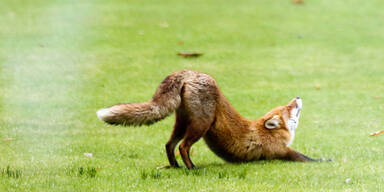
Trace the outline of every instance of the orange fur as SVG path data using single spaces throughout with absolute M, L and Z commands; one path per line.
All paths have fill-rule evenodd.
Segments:
M 231 105 L 221 92 L 213 78 L 206 74 L 188 70 L 183 70 L 171 74 L 167 76 L 157 89 L 152 99 L 148 102 L 142 103 L 121 104 L 99 110 L 98 115 L 101 120 L 111 124 L 134 125 L 151 124 L 166 117 L 174 111 L 176 111 L 176 120 L 172 134 L 166 145 L 167 154 L 171 167 L 179 167 L 174 154 L 174 150 L 178 143 L 182 140 L 179 148 L 181 156 L 187 168 L 195 167 L 190 159 L 189 153 L 191 146 L 201 138 L 203 138 L 211 150 L 220 157 L 229 162 L 243 162 L 264 159 L 277 159 L 297 161 L 314 161 L 315 159 L 310 158 L 288 147 L 293 138 L 287 125 L 288 119 L 292 116 L 291 111 L 298 108 L 295 98 L 288 105 L 277 107 L 259 119 L 253 121 L 243 118 Z M 272 128 L 266 128 L 266 123 L 271 123 Z

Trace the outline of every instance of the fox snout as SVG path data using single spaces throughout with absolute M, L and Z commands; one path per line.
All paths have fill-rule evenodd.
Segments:
M 296 97 L 296 98 L 292 100 L 290 104 L 288 105 L 291 109 L 290 114 L 290 118 L 296 118 L 294 117 L 298 118 L 300 117 L 300 113 L 303 105 L 302 103 L 302 99 L 300 97 Z
M 302 103 L 302 99 L 299 97 L 297 97 L 291 101 L 288 105 L 288 106 L 290 109 L 290 116 L 287 122 L 287 127 L 290 133 L 291 139 L 289 143 L 286 145 L 290 145 L 293 141 L 295 134 L 295 129 L 298 127 L 300 115 L 303 104 Z

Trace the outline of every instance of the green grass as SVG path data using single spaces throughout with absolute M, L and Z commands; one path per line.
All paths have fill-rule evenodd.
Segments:
M 309 0 L 303 5 L 292 4 L 290 0 L 226 1 L 211 0 L 203 1 L 150 0 L 146 1 L 69 0 L 65 1 L 31 0 L 18 1 L 2 0 L 0 11 L 0 191 L 372 191 L 384 191 L 384 136 L 368 137 L 369 133 L 384 129 L 384 46 L 383 3 L 379 0 L 364 1 L 358 0 L 335 1 L 327 0 Z M 302 96 L 304 103 L 302 118 L 292 147 L 312 157 L 334 158 L 332 163 L 293 163 L 278 161 L 265 161 L 243 164 L 228 164 L 218 158 L 200 141 L 194 146 L 192 159 L 199 169 L 190 171 L 185 169 L 156 170 L 157 166 L 168 165 L 164 145 L 170 135 L 174 117 L 170 117 L 150 127 L 131 127 L 109 126 L 96 119 L 95 111 L 99 108 L 121 102 L 136 102 L 149 100 L 162 79 L 168 74 L 181 69 L 191 69 L 207 73 L 214 77 L 225 95 L 237 110 L 248 119 L 256 119 L 275 106 L 285 104 L 295 96 Z M 176 56 L 177 51 L 197 51 L 205 54 L 200 58 L 186 59 Z M 83 153 L 92 153 L 93 157 L 85 157 Z M 344 181 L 351 177 L 349 184 Z M 4 138 L 14 138 L 8 142 Z

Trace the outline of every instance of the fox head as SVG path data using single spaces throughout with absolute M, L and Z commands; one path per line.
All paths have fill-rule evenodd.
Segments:
M 295 129 L 297 128 L 302 107 L 302 101 L 300 97 L 296 97 L 286 105 L 277 107 L 268 112 L 262 119 L 264 120 L 264 128 L 271 132 L 275 135 L 277 134 L 283 137 L 286 145 L 289 146 L 293 141 L 295 133 Z

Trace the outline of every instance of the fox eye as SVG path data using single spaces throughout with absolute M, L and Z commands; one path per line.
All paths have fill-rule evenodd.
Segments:
M 277 126 L 277 124 L 273 122 L 268 122 L 266 125 L 267 128 L 273 128 Z
M 280 128 L 280 119 L 278 115 L 273 116 L 271 119 L 270 119 L 266 121 L 265 121 L 264 125 L 267 129 L 271 129 Z

